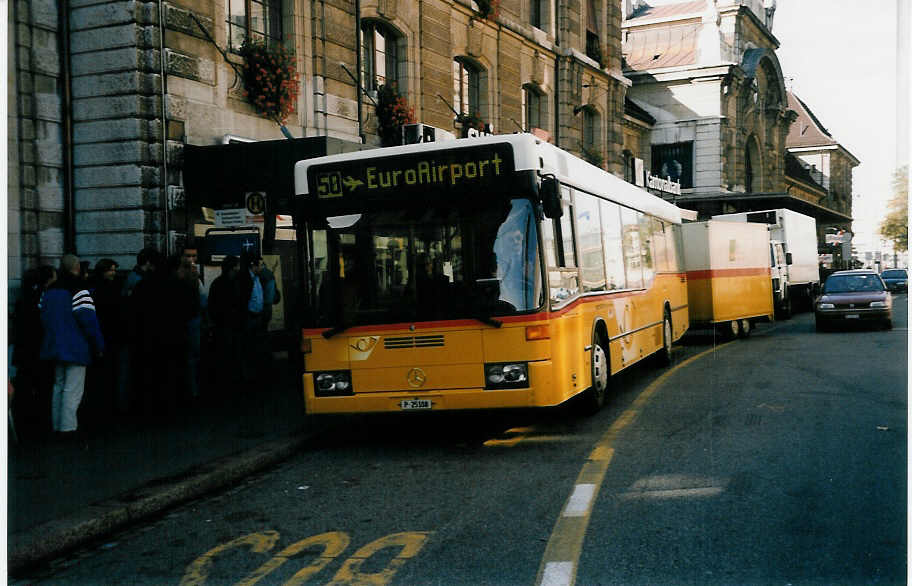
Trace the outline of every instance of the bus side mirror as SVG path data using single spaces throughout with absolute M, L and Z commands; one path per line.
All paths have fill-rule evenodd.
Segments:
M 540 193 L 545 217 L 552 219 L 557 219 L 562 216 L 563 211 L 558 180 L 552 176 L 547 177 L 543 177 L 541 182 Z

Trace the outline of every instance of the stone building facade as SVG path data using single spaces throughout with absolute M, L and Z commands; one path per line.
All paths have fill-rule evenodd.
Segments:
M 679 180 L 682 188 L 676 203 L 698 211 L 702 219 L 714 214 L 784 207 L 815 217 L 820 228 L 837 224 L 847 226 L 851 221 L 851 168 L 859 163 L 833 140 L 828 146 L 840 162 L 827 173 L 838 173 L 815 187 L 802 169 L 811 165 L 810 159 L 821 154 L 813 149 L 799 153 L 790 141 L 797 120 L 803 115 L 787 92 L 776 53 L 779 43 L 773 33 L 775 0 L 708 0 L 685 2 L 644 2 L 628 0 L 624 4 L 623 39 L 624 75 L 633 82 L 627 97 L 656 118 L 650 130 L 651 153 L 644 161 L 653 174 Z M 814 196 L 804 193 L 823 188 Z
M 533 132 L 620 175 L 624 173 L 625 94 L 629 85 L 621 67 L 622 6 L 612 0 L 201 0 L 13 0 L 9 14 L 9 112 L 8 255 L 10 299 L 25 269 L 45 263 L 55 264 L 63 252 L 75 252 L 92 263 L 105 256 L 115 259 L 124 269 L 132 267 L 136 252 L 148 245 L 171 253 L 184 235 L 183 146 L 310 137 L 327 137 L 378 146 L 375 103 L 378 86 L 392 81 L 414 111 L 418 122 L 459 135 L 466 116 L 477 115 L 494 133 Z M 237 71 L 242 61 L 236 50 L 245 35 L 262 36 L 294 53 L 301 84 L 295 111 L 284 124 L 287 135 L 272 121 L 256 113 L 243 94 Z

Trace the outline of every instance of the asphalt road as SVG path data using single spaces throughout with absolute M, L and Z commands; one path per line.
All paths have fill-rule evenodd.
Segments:
M 761 325 L 749 339 L 726 343 L 694 332 L 676 351 L 672 368 L 641 364 L 616 378 L 612 401 L 601 413 L 587 418 L 570 409 L 425 417 L 342 418 L 298 457 L 231 490 L 185 505 L 160 519 L 51 564 L 28 583 L 339 584 L 904 584 L 906 580 L 907 312 L 905 295 L 896 297 L 895 329 L 815 333 L 812 314 L 799 314 L 789 321 Z

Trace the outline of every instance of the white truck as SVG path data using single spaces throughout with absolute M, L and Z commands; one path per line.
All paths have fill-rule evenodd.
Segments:
M 711 218 L 715 220 L 767 224 L 770 234 L 770 252 L 774 299 L 778 316 L 787 319 L 791 315 L 793 306 L 798 303 L 807 307 L 811 307 L 820 285 L 818 258 L 818 245 L 815 219 L 788 209 L 769 210 L 718 215 Z

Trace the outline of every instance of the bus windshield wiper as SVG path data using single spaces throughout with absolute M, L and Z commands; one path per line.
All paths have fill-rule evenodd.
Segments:
M 495 318 L 489 316 L 483 315 L 477 315 L 472 317 L 473 318 L 487 325 L 490 325 L 496 328 L 502 328 L 503 322 Z
M 333 327 L 323 332 L 322 335 L 325 339 L 329 339 L 349 328 L 350 324 L 344 323 Z

